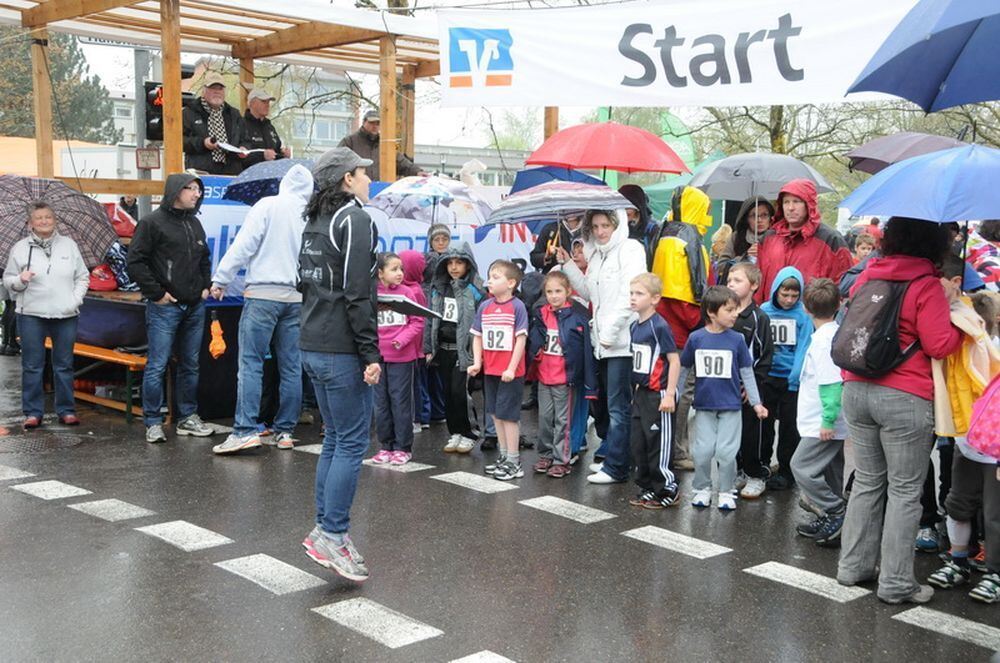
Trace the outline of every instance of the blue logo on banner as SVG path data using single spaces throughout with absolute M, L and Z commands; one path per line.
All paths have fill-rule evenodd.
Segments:
M 513 41 L 509 30 L 502 29 L 449 28 L 449 86 L 455 88 L 487 87 L 508 86 L 512 85 L 513 62 L 510 51 Z

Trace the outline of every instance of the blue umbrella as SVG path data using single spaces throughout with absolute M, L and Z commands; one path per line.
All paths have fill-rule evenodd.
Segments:
M 1000 218 L 1000 150 L 976 145 L 970 145 L 931 153 L 901 161 L 886 168 L 869 179 L 848 196 L 841 204 L 855 215 L 903 216 L 941 223 L 971 220 Z
M 264 161 L 248 168 L 231 181 L 223 195 L 223 199 L 237 201 L 251 206 L 264 197 L 277 195 L 281 180 L 294 165 L 302 165 L 311 171 L 313 166 L 313 161 L 305 159 L 280 159 L 271 161 Z
M 993 0 L 921 0 L 900 22 L 876 53 L 848 92 L 871 91 L 883 92 L 908 99 L 929 112 L 964 104 L 1000 99 L 1000 60 L 997 56 L 997 45 L 1000 41 L 1000 4 Z
M 604 184 L 601 180 L 583 172 L 564 167 L 548 166 L 525 169 L 517 172 L 510 193 L 515 193 L 551 181 L 565 181 L 597 185 Z

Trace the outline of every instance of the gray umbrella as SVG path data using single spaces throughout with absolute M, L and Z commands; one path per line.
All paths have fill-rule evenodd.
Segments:
M 902 132 L 874 139 L 845 154 L 851 160 L 849 165 L 850 169 L 874 174 L 895 163 L 913 157 L 929 153 L 966 145 L 966 143 L 954 138 L 915 132 Z
M 770 153 L 744 153 L 727 157 L 706 166 L 692 178 L 689 185 L 701 189 L 712 199 L 741 200 L 754 196 L 774 200 L 782 187 L 790 181 L 796 179 L 808 179 L 814 181 L 818 193 L 834 192 L 833 187 L 812 167 L 790 156 Z

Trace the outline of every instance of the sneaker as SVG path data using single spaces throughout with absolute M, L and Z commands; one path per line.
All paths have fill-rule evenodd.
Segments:
M 389 462 L 391 465 L 398 466 L 404 465 L 410 461 L 413 455 L 409 452 L 403 451 L 393 451 Z
M 578 462 L 579 458 L 579 453 L 573 453 L 569 459 L 569 463 L 570 465 L 574 465 Z
M 454 450 L 455 453 L 466 454 L 470 453 L 474 448 L 477 442 L 473 439 L 469 438 L 460 435 L 457 444 Z
M 481 444 L 481 450 L 485 451 L 497 449 L 498 443 L 498 438 L 495 436 L 485 436 Z
M 770 490 L 779 491 L 791 489 L 795 484 L 794 479 L 783 474 L 775 473 L 766 481 L 766 489 Z
M 978 553 L 976 555 L 969 558 L 969 564 L 972 569 L 981 573 L 987 573 L 988 571 L 986 564 L 986 553 L 985 542 L 981 541 L 980 540 Z
M 744 499 L 758 499 L 765 491 L 767 486 L 764 480 L 759 478 L 751 477 L 747 479 L 745 486 L 740 491 L 740 497 Z
M 25 431 L 35 429 L 41 426 L 42 421 L 40 417 L 30 416 L 26 417 L 23 423 L 23 428 Z
M 915 542 L 915 549 L 921 552 L 936 553 L 939 548 L 939 535 L 935 527 L 932 526 L 928 527 L 923 527 L 919 529 Z
M 697 490 L 693 495 L 691 501 L 691 505 L 697 507 L 709 507 L 711 504 L 711 491 L 706 489 L 702 490 Z
M 514 479 L 523 477 L 524 473 L 520 464 L 510 461 L 506 461 L 493 471 L 493 478 L 502 481 L 508 481 Z
M 643 502 L 642 507 L 646 509 L 655 510 L 662 510 L 674 506 L 679 503 L 680 494 L 676 487 L 671 490 L 666 490 L 661 494 Z
M 621 483 L 623 480 L 616 479 L 606 473 L 603 471 L 595 472 L 587 477 L 587 482 L 592 484 L 603 485 Z
M 175 429 L 177 435 L 185 436 L 206 437 L 213 435 L 213 429 L 204 423 L 197 414 L 193 414 L 177 422 Z
M 945 565 L 930 575 L 927 581 L 929 584 L 942 589 L 951 589 L 969 582 L 971 575 L 971 569 L 948 560 Z
M 505 455 L 499 455 L 495 461 L 484 466 L 484 473 L 488 475 L 493 475 L 498 468 L 505 463 L 507 459 Z
M 359 552 L 353 543 L 353 541 L 348 533 L 344 533 L 345 546 L 353 559 L 356 563 L 363 565 L 365 562 L 364 558 Z
M 430 423 L 421 423 L 420 426 L 422 430 L 429 430 L 430 428 Z
M 519 435 L 519 450 L 531 449 L 535 449 L 535 443 L 522 435 Z
M 970 598 L 987 604 L 1000 603 L 1000 573 L 995 572 L 985 575 L 980 581 L 969 593 Z
M 796 531 L 799 535 L 807 538 L 814 539 L 819 531 L 823 528 L 826 518 L 825 514 L 806 523 L 801 523 L 795 527 Z
M 386 464 L 390 462 L 393 456 L 393 452 L 385 449 L 382 449 L 375 454 L 371 459 L 373 463 L 378 464 Z
M 654 500 L 656 496 L 653 491 L 644 491 L 634 497 L 629 499 L 628 503 L 632 506 L 642 507 L 645 502 Z
M 419 425 L 421 424 L 414 423 L 412 426 L 412 432 L 414 435 L 419 434 L 423 431 L 423 428 Z
M 592 473 L 600 472 L 603 468 L 603 462 L 596 462 L 590 464 L 588 469 Z
M 369 572 L 362 562 L 352 555 L 348 545 L 349 541 L 345 536 L 345 545 L 338 546 L 328 537 L 323 534 L 313 539 L 312 547 L 306 549 L 306 554 L 314 561 L 322 566 L 333 570 L 343 577 L 356 582 L 361 582 L 369 578 Z
M 919 585 L 917 589 L 910 595 L 900 598 L 888 599 L 878 596 L 879 600 L 890 605 L 896 605 L 906 603 L 924 604 L 929 602 L 933 598 L 934 592 L 933 588 L 927 585 Z
M 294 444 L 297 440 L 293 437 L 291 433 L 285 432 L 280 432 L 275 438 L 275 445 L 279 449 L 287 450 L 294 448 Z
M 261 441 L 259 437 L 253 433 L 241 436 L 234 433 L 228 436 L 225 441 L 213 447 L 213 453 L 220 455 L 224 455 L 254 448 L 261 447 Z
M 310 550 L 314 547 L 315 541 L 318 538 L 322 535 L 319 525 L 315 525 L 314 527 L 302 542 L 302 545 L 306 550 Z
M 314 548 L 316 540 L 322 536 L 322 531 L 317 524 L 310 533 L 305 538 L 302 542 L 303 547 L 309 550 Z M 364 557 L 358 552 L 348 534 L 345 534 L 345 545 L 353 560 L 360 564 L 364 564 Z
M 451 436 L 443 449 L 444 452 L 448 453 L 452 453 L 456 452 L 460 439 L 461 441 L 462 436 L 458 434 L 455 434 Z
M 547 469 L 546 475 L 551 478 L 562 478 L 571 473 L 571 469 L 570 465 L 554 463 Z
M 534 464 L 533 468 L 534 472 L 542 474 L 547 473 L 548 469 L 553 466 L 553 460 L 550 458 L 541 458 Z
M 749 479 L 749 478 L 743 471 L 739 471 L 735 479 L 734 483 L 734 487 L 736 491 L 741 491 L 746 485 Z
M 62 424 L 68 426 L 79 426 L 81 422 L 79 418 L 74 414 L 66 414 L 61 416 L 60 414 L 59 419 Z
M 720 492 L 717 496 L 717 506 L 719 510 L 726 511 L 732 511 L 736 509 L 736 501 L 732 493 L 728 492 Z
M 301 425 L 313 425 L 315 422 L 315 417 L 311 410 L 307 409 L 303 409 L 299 416 L 297 423 Z
M 817 532 L 814 538 L 816 545 L 823 547 L 838 547 L 840 544 L 840 537 L 844 521 L 845 514 L 841 513 L 839 514 L 828 514 L 825 518 L 821 528 Z
M 154 424 L 146 428 L 145 440 L 149 443 L 163 443 L 167 441 L 161 424 Z

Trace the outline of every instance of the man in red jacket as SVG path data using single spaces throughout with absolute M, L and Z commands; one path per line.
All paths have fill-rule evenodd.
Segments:
M 764 301 L 771 290 L 772 281 L 780 270 L 787 266 L 795 267 L 802 273 L 807 285 L 813 278 L 826 277 L 838 282 L 843 274 L 853 263 L 852 256 L 844 239 L 836 230 L 825 225 L 821 221 L 817 203 L 817 193 L 814 183 L 806 178 L 789 181 L 781 190 L 778 197 L 775 222 L 763 237 L 758 253 L 758 261 L 762 274 L 762 283 L 754 297 L 758 304 Z

